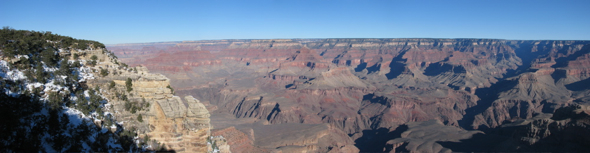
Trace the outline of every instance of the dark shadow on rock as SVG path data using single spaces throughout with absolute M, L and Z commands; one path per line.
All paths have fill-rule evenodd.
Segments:
M 293 84 L 289 84 L 285 86 L 285 88 L 289 88 L 295 85 Z
M 354 70 L 356 71 L 354 72 L 360 72 L 366 68 L 367 64 L 368 63 L 363 63 L 365 62 L 362 63 L 358 65 L 357 66 Z
M 474 123 L 475 116 L 483 112 L 492 105 L 492 104 L 498 97 L 498 93 L 508 90 L 512 88 L 518 84 L 517 80 L 503 80 L 494 84 L 488 88 L 481 88 L 476 90 L 475 95 L 479 97 L 480 99 L 474 107 L 467 108 L 464 115 L 462 120 L 459 120 L 459 125 L 465 129 L 471 130 L 475 128 L 472 127 L 473 121 Z M 488 127 L 478 127 L 478 130 L 483 130 Z
M 370 74 L 376 72 L 380 70 L 381 64 L 378 63 L 372 66 L 367 68 L 368 72 L 368 74 Z
M 389 66 L 390 68 L 390 72 L 384 75 L 387 77 L 388 81 L 389 80 L 393 79 L 402 74 L 402 73 L 405 69 L 406 64 L 404 63 L 408 60 L 406 59 L 402 59 L 403 56 L 407 50 L 402 50 L 399 55 L 392 59 L 392 60 Z
M 280 107 L 281 106 L 277 103 L 276 103 L 274 108 L 273 108 L 271 112 L 267 117 L 267 121 L 269 121 L 275 117 L 281 112 Z
M 360 151 L 361 152 L 382 152 L 386 151 L 391 150 L 391 148 L 387 148 L 386 145 L 387 141 L 397 138 L 401 138 L 401 133 L 405 132 L 408 128 L 409 127 L 405 125 L 401 125 L 398 127 L 393 131 L 389 132 L 389 129 L 384 128 L 380 128 L 372 130 L 363 130 L 363 136 L 355 140 L 355 145 Z
M 454 73 L 466 73 L 466 69 L 461 66 L 455 66 L 445 63 L 432 63 L 434 64 L 430 64 L 424 71 L 424 75 L 431 76 L 435 76 L 443 73 L 452 71 Z
M 506 78 L 509 78 L 520 74 L 525 72 L 529 69 L 532 62 L 535 59 L 540 55 L 548 53 L 548 51 L 543 51 L 531 52 L 533 47 L 533 41 L 526 41 L 519 44 L 512 44 L 508 43 L 511 47 L 515 48 L 514 53 L 515 51 L 516 56 L 520 58 L 522 62 L 522 65 L 518 66 L 518 68 L 513 70 L 507 70 L 507 73 L 502 77 Z
M 388 106 L 389 108 L 388 101 L 387 103 L 388 98 L 387 97 L 377 96 L 373 94 L 366 94 L 368 95 L 364 95 L 362 101 L 368 101 L 372 103 L 378 103 L 382 105 Z
M 473 135 L 472 137 L 468 139 L 460 140 L 460 142 L 439 141 L 436 143 L 438 143 L 442 146 L 450 149 L 454 152 L 487 152 L 496 151 L 495 148 L 502 142 L 506 140 L 506 138 L 501 136 L 493 135 L 488 135 L 480 133 Z
M 172 153 L 176 153 L 176 151 L 174 150 L 162 148 L 163 149 L 161 149 L 155 152 L 159 153 L 161 152 Z
M 554 80 L 554 83 L 558 83 L 556 82 L 563 78 L 566 78 L 567 72 L 566 70 L 556 69 L 551 75 L 551 76 Z
M 576 91 L 580 91 L 588 89 L 590 89 L 590 78 L 585 79 L 577 82 L 575 82 L 564 86 L 569 90 Z
M 541 55 L 545 55 L 550 52 L 550 49 L 543 49 L 533 52 L 531 51 L 535 45 L 532 44 L 536 41 L 525 41 L 516 43 L 508 42 L 507 44 L 514 48 L 514 51 L 517 57 L 521 59 L 523 65 L 519 65 L 517 69 L 507 70 L 507 73 L 503 75 L 502 79 L 497 82 L 491 86 L 487 88 L 481 88 L 477 89 L 475 94 L 480 98 L 476 106 L 469 108 L 465 110 L 466 114 L 464 115 L 463 119 L 458 122 L 460 126 L 466 129 L 474 129 L 471 126 L 475 118 L 475 116 L 483 112 L 492 105 L 494 100 L 498 99 L 498 93 L 512 88 L 517 85 L 517 81 L 505 80 L 505 78 L 509 78 L 520 75 L 520 74 L 531 71 L 530 67 L 533 61 Z M 551 45 L 544 45 L 546 46 L 537 45 L 537 48 L 544 48 L 551 47 Z M 479 130 L 485 130 L 481 128 L 488 128 L 486 127 L 478 127 Z M 557 73 L 555 77 L 560 77 Z

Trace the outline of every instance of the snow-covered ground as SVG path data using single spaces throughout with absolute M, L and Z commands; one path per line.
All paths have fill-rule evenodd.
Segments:
M 43 90 L 42 95 L 39 100 L 43 102 L 47 100 L 48 93 L 60 91 L 66 93 L 70 93 L 69 100 L 74 102 L 78 101 L 78 97 L 66 86 L 57 85 L 56 79 L 65 80 L 68 76 L 57 75 L 57 73 L 53 73 L 55 76 L 48 79 L 46 83 L 34 82 L 30 82 L 24 74 L 23 72 L 15 68 L 10 69 L 8 62 L 0 59 L 0 79 L 13 82 L 18 82 L 23 88 L 19 91 L 11 91 L 11 86 L 7 85 L 3 87 L 5 94 L 14 97 L 18 97 L 26 92 L 24 90 L 32 91 L 36 88 L 42 88 Z M 82 124 L 85 124 L 89 127 L 94 127 L 94 122 L 101 122 L 102 116 L 113 115 L 108 110 L 102 114 L 97 114 L 95 111 L 88 115 L 75 108 L 65 106 L 61 106 L 61 112 L 67 116 L 68 122 L 67 128 L 63 134 L 63 135 L 71 138 L 72 136 L 71 132 L 77 132 L 74 130 Z M 116 128 L 118 127 L 114 124 L 110 126 L 104 126 L 95 131 L 91 128 L 91 133 L 86 140 L 78 142 L 83 148 L 82 152 L 88 152 L 93 151 L 91 145 L 91 144 L 95 142 L 99 133 L 105 134 L 107 132 L 112 128 Z M 95 79 L 92 69 L 86 66 L 82 66 L 74 70 L 73 74 L 78 76 L 79 82 Z M 40 139 L 43 148 L 45 152 L 62 152 L 67 150 L 67 148 L 53 148 L 53 143 L 46 140 L 52 140 L 52 136 L 45 132 Z M 122 147 L 117 140 L 111 137 L 105 145 L 116 150 L 121 151 Z M 48 109 L 44 107 L 41 111 L 33 114 L 32 116 L 45 116 L 46 119 L 50 116 Z M 110 108 L 111 104 L 109 104 L 105 96 L 101 95 L 100 91 L 95 92 L 104 99 L 99 107 L 104 108 Z M 48 67 L 44 64 L 42 65 L 45 72 L 54 72 L 59 69 L 56 67 Z M 29 120 L 30 124 L 24 124 L 33 127 L 41 121 L 33 120 Z M 84 93 L 84 97 L 88 100 L 90 97 L 89 91 L 87 89 Z M 28 59 L 30 57 L 26 55 L 19 55 L 18 58 L 23 57 Z M 21 118 L 20 122 L 25 122 L 27 121 Z M 30 128 L 26 130 L 30 132 Z M 54 149 L 61 149 L 59 151 Z

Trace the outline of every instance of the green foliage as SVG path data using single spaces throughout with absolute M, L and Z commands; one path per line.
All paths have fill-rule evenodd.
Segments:
M 65 59 L 61 61 L 59 65 L 60 65 L 60 67 L 58 71 L 59 74 L 62 75 L 70 75 L 71 72 L 70 67 L 71 69 L 70 65 L 67 60 L 65 60 Z
M 173 95 L 174 93 L 174 89 L 169 85 L 166 87 L 169 88 L 171 91 Z
M 26 80 L 33 81 L 34 78 L 33 71 L 32 69 L 28 69 L 24 71 L 24 74 L 27 78 L 28 79 Z
M 40 64 L 39 63 L 36 67 L 35 72 L 35 77 L 37 80 L 37 82 L 44 83 L 45 83 L 47 79 L 47 75 L 43 68 L 44 67 Z
M 135 114 L 137 111 L 137 107 L 136 103 L 132 103 L 131 107 L 131 111 L 129 111 L 133 114 Z
M 145 98 L 142 98 L 142 103 L 144 107 L 144 109 L 148 109 L 150 107 L 150 103 L 148 102 L 146 102 Z
M 109 127 L 113 125 L 112 117 L 110 115 L 106 115 L 104 121 L 105 119 L 105 127 Z
M 47 66 L 54 67 L 57 65 L 57 61 L 59 60 L 59 56 L 58 56 L 53 48 L 47 48 L 47 49 L 41 52 L 41 56 L 42 60 Z
M 117 91 L 116 90 L 115 94 L 118 99 L 124 101 L 128 101 L 127 95 L 126 94 L 122 94 Z
M 126 102 L 125 100 L 124 107 L 127 112 L 128 111 L 131 109 L 132 105 L 128 100 Z
M 100 88 L 89 88 L 78 82 L 77 69 L 81 64 L 77 60 L 70 64 L 68 55 L 57 49 L 62 49 L 66 53 L 71 49 L 85 49 L 104 48 L 103 44 L 94 41 L 74 39 L 70 37 L 56 35 L 49 32 L 41 32 L 17 30 L 6 27 L 0 30 L 0 56 L 14 62 L 7 62 L 9 69 L 17 68 L 22 71 L 28 80 L 11 81 L 7 79 L 0 79 L 0 85 L 15 93 L 24 93 L 16 97 L 7 95 L 8 91 L 0 92 L 0 116 L 2 116 L 2 124 L 0 124 L 0 152 L 44 152 L 46 146 L 52 147 L 57 152 L 80 152 L 87 147 L 81 146 L 88 144 L 90 151 L 103 152 L 131 151 L 136 152 L 141 151 L 134 142 L 135 129 L 100 133 L 101 127 L 95 126 L 91 123 L 74 115 L 70 116 L 61 110 L 61 106 L 75 107 L 83 113 L 87 115 L 93 112 L 103 115 L 102 108 L 104 101 L 99 92 Z M 45 83 L 53 77 L 56 84 L 66 86 L 69 90 L 53 91 L 43 92 L 43 87 L 27 90 L 23 82 L 34 82 Z M 105 144 L 112 139 L 116 139 L 114 143 L 122 145 L 123 149 L 111 150 Z M 69 125 L 70 120 L 80 119 L 83 123 L 78 126 Z M 114 124 L 111 116 L 107 116 L 104 124 L 109 126 Z M 137 103 L 130 105 L 130 110 L 137 109 Z M 78 55 L 85 56 L 84 51 L 79 54 L 73 54 L 75 60 Z M 57 71 L 45 71 L 44 66 L 53 69 Z M 138 115 L 138 121 L 142 122 L 144 116 Z M 120 94 L 121 98 L 128 100 L 125 94 Z M 88 96 L 84 95 L 84 90 L 88 90 Z M 92 138 L 97 140 L 93 143 L 89 143 Z M 95 63 L 89 63 L 94 65 L 98 59 L 94 58 Z M 38 113 L 43 110 L 49 113 Z M 125 129 L 118 125 L 118 129 Z M 116 85 L 112 82 L 112 88 Z M 146 136 L 146 141 L 150 140 Z M 74 94 L 70 94 L 71 90 Z
M 19 70 L 28 69 L 31 67 L 31 61 L 29 59 L 22 56 L 19 59 L 19 61 L 15 63 L 17 66 L 17 67 Z
M 131 78 L 127 78 L 126 83 L 127 92 L 129 92 L 133 90 L 132 85 L 132 79 Z
M 141 114 L 139 114 L 137 118 L 137 119 L 139 122 L 143 122 L 143 118 Z
M 17 55 L 30 55 L 37 56 L 42 52 L 46 50 L 50 52 L 55 52 L 54 49 L 57 48 L 61 48 L 66 49 L 70 48 L 75 49 L 88 49 L 91 44 L 96 48 L 104 48 L 104 44 L 95 41 L 78 39 L 74 39 L 70 37 L 53 34 L 50 32 L 42 32 L 22 30 L 16 30 L 8 27 L 4 27 L 4 28 L 0 30 L 0 49 L 6 57 L 11 58 Z M 50 60 L 53 58 L 48 56 L 46 60 Z M 52 65 L 45 61 L 44 61 L 48 65 Z
M 86 65 L 93 67 L 96 66 L 97 63 L 96 60 L 89 60 L 91 61 L 87 61 Z
M 115 83 L 112 79 L 109 83 L 109 87 L 108 85 L 109 89 L 109 90 L 115 87 L 116 84 Z
M 100 75 L 103 76 L 103 77 L 108 75 L 109 73 L 107 69 L 104 69 L 100 68 Z
M 123 147 L 123 150 L 128 150 L 133 149 L 137 146 L 134 143 L 134 138 L 136 135 L 135 131 L 136 129 L 134 128 L 132 128 L 128 130 L 126 129 L 124 130 L 120 133 L 119 134 L 120 137 L 119 142 L 120 142 L 122 147 Z
M 50 108 L 55 109 L 61 109 L 61 107 L 60 107 L 63 103 L 64 99 L 63 96 L 56 92 L 50 92 L 48 98 L 48 103 L 50 107 Z
M 98 59 L 96 55 L 92 55 L 90 59 L 92 60 L 87 61 L 87 63 L 86 64 L 93 67 L 96 66 L 97 62 L 97 58 Z
M 92 112 L 96 112 L 100 114 L 103 112 L 101 107 L 100 106 L 102 101 L 104 100 L 100 95 L 95 92 L 99 90 L 90 89 L 88 92 L 89 97 L 87 98 L 86 98 L 81 90 L 80 90 L 75 94 L 78 98 L 77 104 L 77 108 L 85 114 L 87 115 L 91 113 Z

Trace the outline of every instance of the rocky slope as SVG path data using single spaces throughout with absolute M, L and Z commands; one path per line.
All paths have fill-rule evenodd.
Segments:
M 125 44 L 109 47 L 115 54 L 123 56 L 120 60 L 136 65 L 142 65 L 171 78 L 171 84 L 180 95 L 191 95 L 211 105 L 212 111 L 242 119 L 253 119 L 274 125 L 289 124 L 327 124 L 349 135 L 357 145 L 377 141 L 362 131 L 383 129 L 392 132 L 400 125 L 413 122 L 437 120 L 444 125 L 481 130 L 497 128 L 506 122 L 530 118 L 541 113 L 552 113 L 559 108 L 569 105 L 588 101 L 588 88 L 582 84 L 588 82 L 590 41 L 522 41 L 487 39 L 279 39 L 273 40 L 227 40 L 193 41 L 146 44 Z M 265 143 L 254 143 L 257 147 L 270 145 Z M 385 145 L 385 141 L 379 140 L 379 144 Z M 338 148 L 330 144 L 326 148 Z
M 387 146 L 382 149 L 386 151 L 397 152 L 415 151 L 422 152 L 464 152 L 468 151 L 483 152 L 495 151 L 502 152 L 542 152 L 546 151 L 557 152 L 583 152 L 589 149 L 588 145 L 590 141 L 588 138 L 590 131 L 589 127 L 590 123 L 589 109 L 588 105 L 581 105 L 575 104 L 557 109 L 554 114 L 540 114 L 531 118 L 515 120 L 485 133 L 481 131 L 473 130 L 469 131 L 449 126 L 445 126 L 435 120 L 422 122 L 410 123 L 402 126 L 406 127 L 393 132 L 401 133 L 400 137 L 387 142 Z
M 49 33 L 8 29 L 1 30 L 2 38 L 0 68 L 1 84 L 0 103 L 2 116 L 7 118 L 0 128 L 2 132 L 2 150 L 8 152 L 36 152 L 40 151 L 55 152 L 131 151 L 135 152 L 150 151 L 203 152 L 218 151 L 216 146 L 211 146 L 209 112 L 204 104 L 189 95 L 183 99 L 174 95 L 168 78 L 163 75 L 150 73 L 145 67 L 129 67 L 118 60 L 116 56 L 98 42 L 74 39 Z M 214 141 L 225 141 L 222 137 Z
M 120 120 L 125 128 L 134 128 L 140 137 L 152 139 L 160 143 L 161 147 L 179 152 L 204 152 L 211 151 L 207 144 L 207 140 L 210 136 L 210 124 L 209 113 L 205 106 L 196 99 L 191 96 L 187 96 L 183 98 L 173 95 L 168 78 L 160 74 L 155 74 L 149 73 L 146 67 L 122 68 L 114 63 L 109 58 L 102 60 L 101 50 L 87 53 L 89 55 L 98 55 L 100 63 L 96 66 L 102 70 L 106 70 L 112 74 L 88 81 L 88 86 L 99 86 L 106 89 L 107 88 L 111 91 L 104 94 L 107 97 L 113 97 L 110 101 L 114 110 L 113 116 Z M 114 87 L 109 87 L 109 82 L 114 82 Z M 131 85 L 126 85 L 129 81 Z

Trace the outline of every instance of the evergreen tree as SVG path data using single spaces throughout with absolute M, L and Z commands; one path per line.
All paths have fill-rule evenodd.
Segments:
M 44 71 L 43 67 L 41 63 L 39 63 L 38 65 L 37 63 L 36 69 L 35 76 L 37 80 L 37 82 L 44 83 L 45 83 L 47 78 L 46 77 L 46 73 Z
M 133 90 L 132 85 L 132 79 L 131 78 L 127 78 L 126 83 L 127 92 L 129 92 Z
M 137 119 L 139 122 L 143 122 L 143 119 L 141 114 L 139 114 L 137 118 Z
M 115 83 L 115 82 L 111 80 L 109 84 L 109 89 L 110 89 L 114 88 L 116 84 Z

